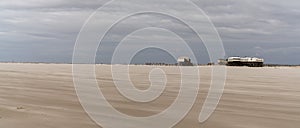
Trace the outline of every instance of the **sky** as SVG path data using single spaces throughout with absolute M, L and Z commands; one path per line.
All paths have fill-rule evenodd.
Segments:
M 75 44 L 80 31 L 87 21 L 95 12 L 100 13 L 102 17 L 94 16 L 91 28 L 87 33 L 93 35 L 97 34 L 97 30 L 101 30 L 106 28 L 105 24 L 112 21 L 118 15 L 124 15 L 130 12 L 145 8 L 150 9 L 165 9 L 171 7 L 170 13 L 193 18 L 186 19 L 188 23 L 197 24 L 196 29 L 201 28 L 206 30 L 205 23 L 200 22 L 202 17 L 200 11 L 193 11 L 190 6 L 182 3 L 188 0 L 117 0 L 113 1 L 105 0 L 0 0 L 0 61 L 5 62 L 40 62 L 71 63 Z M 282 64 L 300 64 L 300 0 L 295 0 L 192 0 L 193 4 L 197 5 L 207 15 L 219 34 L 223 44 L 226 56 L 253 56 L 265 58 L 265 63 Z M 148 48 L 137 52 L 129 62 L 135 63 L 154 62 L 174 63 L 177 57 L 181 55 L 185 56 L 190 54 L 180 45 L 187 41 L 193 52 L 198 63 L 206 63 L 210 62 L 208 54 L 205 45 L 196 37 L 195 33 L 185 26 L 175 18 L 167 17 L 169 16 L 146 13 L 139 15 L 134 15 L 122 20 L 110 29 L 106 37 L 102 39 L 98 49 L 96 59 L 96 63 L 110 63 L 115 49 L 119 46 L 123 46 L 123 52 L 126 53 L 143 45 L 156 46 L 158 44 L 176 52 L 173 56 L 166 49 L 152 48 Z M 144 27 L 150 27 L 139 30 L 138 29 Z M 185 40 L 176 35 L 181 35 Z M 124 45 L 119 45 L 121 41 Z M 98 9 L 105 6 L 106 8 Z

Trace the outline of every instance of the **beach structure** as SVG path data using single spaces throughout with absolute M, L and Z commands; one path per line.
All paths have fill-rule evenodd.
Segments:
M 218 62 L 219 65 L 227 65 L 227 59 L 219 59 Z
M 226 59 L 219 59 L 218 62 L 220 65 L 235 66 L 242 66 L 257 67 L 263 67 L 264 61 L 264 59 L 255 57 L 229 57 Z
M 191 64 L 191 59 L 188 57 L 179 57 L 177 61 L 178 62 L 177 65 L 180 66 L 193 66 L 192 62 Z

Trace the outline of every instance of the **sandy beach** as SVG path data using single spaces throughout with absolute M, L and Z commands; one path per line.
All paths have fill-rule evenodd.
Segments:
M 300 126 L 300 67 L 264 67 L 260 68 L 238 67 L 228 67 L 224 94 L 216 110 L 210 118 L 204 123 L 198 123 L 198 117 L 209 88 L 211 79 L 211 71 L 209 66 L 204 66 L 200 68 L 201 81 L 199 93 L 195 104 L 185 119 L 175 126 L 177 128 L 273 128 L 295 128 Z M 0 128 L 100 128 L 85 112 L 80 104 L 75 91 L 73 83 L 72 70 L 72 65 L 68 64 L 31 64 L 1 63 L 0 68 Z M 134 116 L 143 117 L 159 113 L 165 109 L 173 102 L 177 95 L 180 81 L 180 76 L 178 67 L 150 66 L 130 66 L 130 77 L 135 86 L 140 89 L 147 89 L 150 83 L 148 77 L 149 71 L 154 68 L 162 68 L 167 75 L 167 86 L 163 94 L 156 100 L 150 103 L 135 103 L 123 97 L 119 94 L 114 86 L 109 65 L 96 65 L 96 72 L 97 80 L 100 84 L 99 86 L 107 99 L 116 109 L 123 113 Z

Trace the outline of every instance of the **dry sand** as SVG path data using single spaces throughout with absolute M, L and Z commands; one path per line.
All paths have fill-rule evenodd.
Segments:
M 210 67 L 201 67 L 201 84 L 198 97 L 196 102 L 188 116 L 175 127 L 180 128 L 285 128 L 295 128 L 300 127 L 300 68 L 294 67 L 264 68 L 230 67 L 227 68 L 227 79 L 224 94 L 215 112 L 208 121 L 203 124 L 198 123 L 197 119 L 207 92 L 210 82 Z M 84 111 L 77 98 L 72 80 L 72 66 L 67 64 L 13 64 L 5 63 L 0 65 L 0 128 L 100 128 L 97 124 L 92 121 Z M 135 116 L 148 116 L 158 113 L 168 107 L 174 100 L 177 95 L 180 78 L 178 67 L 160 67 L 166 72 L 168 80 L 166 90 L 160 98 L 150 103 L 134 103 L 123 97 L 117 92 L 112 81 L 109 65 L 97 65 L 97 79 L 106 97 L 115 108 L 124 113 Z M 150 66 L 130 66 L 130 76 L 134 84 L 140 89 L 147 89 L 149 85 L 148 74 L 151 69 L 156 67 Z

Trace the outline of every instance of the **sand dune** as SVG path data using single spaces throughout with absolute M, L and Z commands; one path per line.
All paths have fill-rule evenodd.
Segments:
M 262 68 L 234 67 L 228 67 L 225 90 L 222 98 L 215 112 L 208 121 L 202 124 L 198 123 L 198 117 L 209 87 L 211 78 L 210 79 L 211 72 L 210 67 L 200 67 L 201 83 L 199 93 L 195 104 L 185 119 L 175 126 L 178 128 L 279 128 L 295 128 L 300 126 L 300 68 L 296 67 Z M 76 95 L 74 88 L 72 74 L 72 65 L 64 64 L 15 64 L 5 63 L 0 65 L 0 128 L 101 128 L 97 124 L 90 119 L 81 106 Z M 177 95 L 179 88 L 180 76 L 178 67 L 160 67 L 167 73 L 167 86 L 165 92 L 156 100 L 150 103 L 139 103 L 133 102 L 123 97 L 119 94 L 114 86 L 112 79 L 109 65 L 97 65 L 96 68 L 97 79 L 105 96 L 112 105 L 121 112 L 134 116 L 149 116 L 160 112 L 165 109 L 173 102 Z M 150 85 L 148 74 L 155 66 L 130 66 L 130 76 L 133 83 L 140 89 L 147 89 Z

